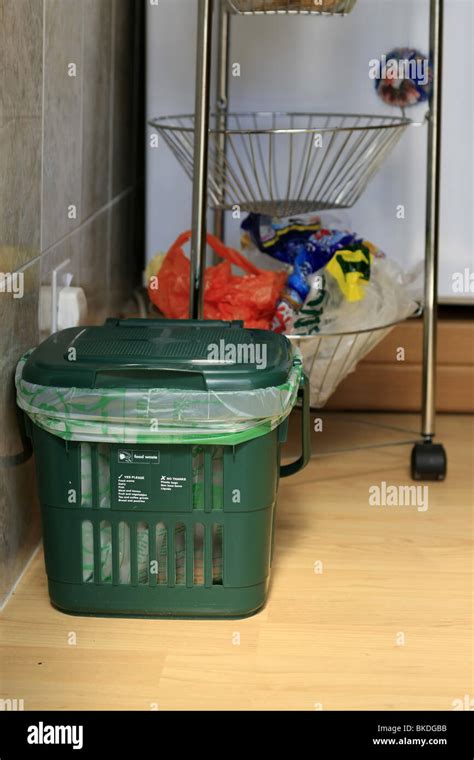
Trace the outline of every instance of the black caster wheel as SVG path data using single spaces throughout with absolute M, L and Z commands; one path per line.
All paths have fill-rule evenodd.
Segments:
M 445 450 L 442 444 L 437 444 L 429 442 L 422 442 L 415 444 L 412 450 L 411 461 L 411 475 L 413 480 L 422 480 L 441 481 L 445 479 L 447 470 L 447 459 Z

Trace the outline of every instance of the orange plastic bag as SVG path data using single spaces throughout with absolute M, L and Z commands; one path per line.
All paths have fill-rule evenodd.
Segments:
M 224 261 L 216 266 L 208 268 L 205 274 L 204 319 L 243 320 L 245 327 L 265 329 L 269 329 L 277 302 L 287 278 L 287 272 L 261 270 L 251 263 L 240 252 L 226 246 L 215 236 L 208 234 L 207 241 L 210 246 Z M 188 231 L 179 236 L 168 252 L 158 273 L 158 288 L 153 288 L 150 283 L 148 290 L 150 299 L 166 318 L 175 319 L 187 319 L 189 315 L 190 260 L 185 255 L 182 246 L 190 240 L 192 232 Z M 232 263 L 247 273 L 243 277 L 234 275 L 232 271 Z

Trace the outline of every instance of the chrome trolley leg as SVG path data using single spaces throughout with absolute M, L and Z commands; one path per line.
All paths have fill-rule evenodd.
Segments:
M 430 0 L 430 57 L 433 67 L 433 89 L 428 128 L 428 158 L 425 261 L 425 294 L 423 340 L 422 415 L 422 435 L 423 441 L 415 445 L 412 452 L 412 477 L 416 479 L 443 480 L 446 474 L 447 463 L 444 449 L 441 444 L 434 444 L 436 407 L 436 375 L 437 307 L 439 232 L 440 200 L 441 137 L 443 26 L 444 0 Z
M 226 4 L 221 2 L 219 6 L 218 17 L 218 42 L 217 75 L 216 109 L 217 115 L 217 125 L 219 132 L 217 138 L 217 150 L 215 176 L 215 186 L 220 189 L 220 203 L 225 204 L 225 174 L 226 136 L 225 131 L 227 124 L 229 72 L 230 31 L 231 17 Z M 214 233 L 219 239 L 224 240 L 225 232 L 225 211 L 221 208 L 216 208 L 214 214 Z
M 190 319 L 203 319 L 204 295 L 204 281 L 206 250 L 208 187 L 208 161 L 210 106 L 211 66 L 213 0 L 198 0 L 198 14 L 196 76 L 195 111 L 194 171 L 193 182 L 192 217 L 190 309 Z

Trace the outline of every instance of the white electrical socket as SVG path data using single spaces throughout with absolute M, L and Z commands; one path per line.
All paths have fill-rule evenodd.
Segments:
M 62 288 L 59 292 L 58 307 L 58 329 L 61 330 L 81 325 L 87 317 L 87 302 L 85 294 L 82 288 L 70 286 Z
M 40 290 L 39 317 L 39 328 L 40 332 L 52 334 L 58 331 L 83 324 L 87 315 L 87 301 L 83 289 L 79 287 L 71 287 L 74 274 L 64 271 L 70 263 L 70 259 L 65 259 L 51 271 L 51 286 L 42 286 Z M 58 285 L 59 275 L 62 271 L 62 286 Z
M 57 294 L 57 330 L 61 330 L 76 326 L 83 324 L 87 316 L 87 302 L 85 294 L 82 288 L 67 286 L 58 289 Z M 42 286 L 40 291 L 39 310 L 39 328 L 41 332 L 53 332 L 52 308 L 53 292 L 51 286 Z

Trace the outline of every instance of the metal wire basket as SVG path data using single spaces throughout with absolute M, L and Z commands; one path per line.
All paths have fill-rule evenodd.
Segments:
M 243 212 L 252 211 L 279 217 L 328 209 L 351 207 L 359 198 L 373 175 L 412 121 L 403 117 L 324 113 L 247 112 L 226 114 L 224 127 L 222 114 L 211 114 L 209 148 L 209 203 L 213 208 L 232 209 L 238 206 Z M 160 117 L 150 122 L 168 144 L 191 179 L 194 165 L 194 114 Z
M 345 377 L 355 370 L 358 363 L 378 345 L 391 331 L 395 326 L 405 321 L 405 317 L 383 326 L 374 328 L 345 333 L 326 333 L 314 335 L 287 335 L 291 342 L 299 348 L 303 357 L 305 371 L 310 381 L 310 394 L 311 406 L 317 408 L 323 407 Z M 411 319 L 423 313 L 420 305 L 417 310 L 412 314 Z
M 356 4 L 356 0 L 227 0 L 227 4 L 232 12 L 242 15 L 258 15 L 262 14 L 269 15 L 344 15 L 350 12 Z

